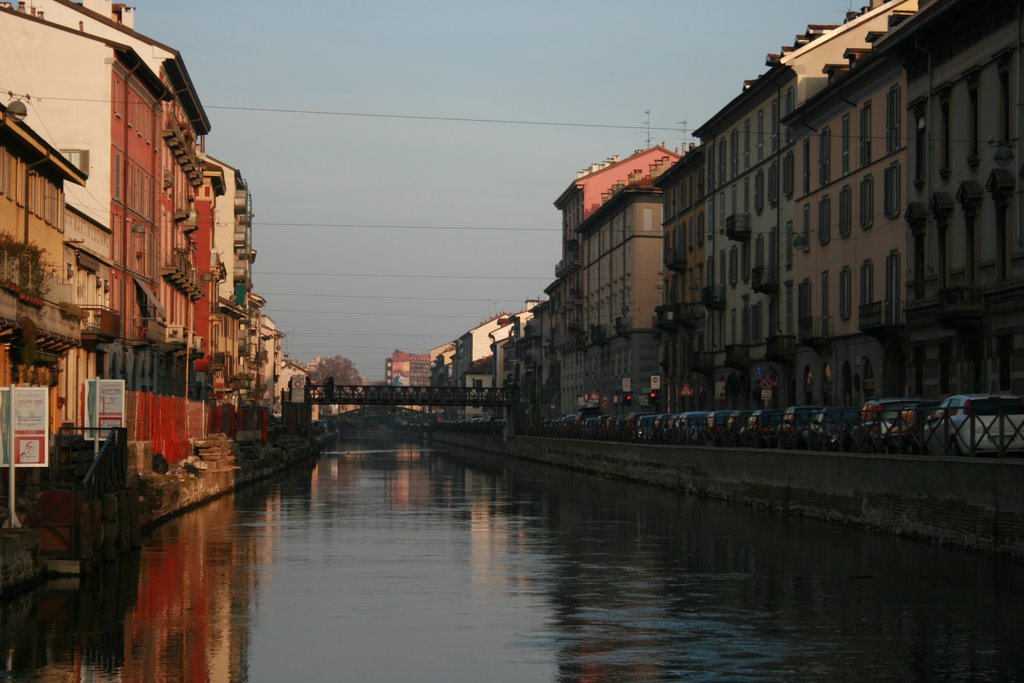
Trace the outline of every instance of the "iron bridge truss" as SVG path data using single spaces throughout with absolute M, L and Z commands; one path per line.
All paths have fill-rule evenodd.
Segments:
M 379 386 L 315 384 L 307 384 L 305 394 L 307 403 L 325 405 L 389 405 L 402 406 L 411 405 L 434 406 L 501 407 L 512 405 L 515 397 L 514 392 L 508 389 L 502 388 L 439 387 L 427 386 Z

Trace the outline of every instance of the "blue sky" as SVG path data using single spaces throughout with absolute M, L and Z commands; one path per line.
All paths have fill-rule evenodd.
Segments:
M 763 73 L 765 55 L 788 43 L 810 23 L 839 23 L 852 3 L 839 0 L 734 0 L 717 3 L 653 0 L 640 6 L 608 2 L 414 2 L 406 1 L 281 3 L 262 0 L 136 0 L 136 29 L 180 51 L 213 124 L 206 151 L 241 170 L 254 194 L 255 289 L 269 300 L 265 310 L 288 335 L 284 349 L 300 362 L 321 354 L 351 357 L 366 378 L 381 379 L 385 358 L 396 348 L 416 353 L 450 340 L 498 311 L 519 309 L 526 299 L 542 297 L 560 257 L 559 216 L 552 204 L 581 168 L 615 154 L 625 156 L 653 141 L 675 148 L 691 140 L 682 128 L 694 129 L 740 92 L 743 81 Z M 485 119 L 534 123 L 500 123 L 449 119 Z

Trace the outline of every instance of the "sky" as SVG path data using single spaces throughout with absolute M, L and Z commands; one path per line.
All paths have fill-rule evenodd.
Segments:
M 658 144 L 680 149 L 693 140 L 689 135 L 740 92 L 744 81 L 764 73 L 766 53 L 778 52 L 810 23 L 840 23 L 850 0 L 731 0 L 724 2 L 653 0 L 639 5 L 593 0 L 490 2 L 486 0 L 408 0 L 273 2 L 266 0 L 135 0 L 135 29 L 179 51 L 212 123 L 206 152 L 241 170 L 253 195 L 254 290 L 268 300 L 265 311 L 286 334 L 284 352 L 297 361 L 338 354 L 352 360 L 367 380 L 383 379 L 384 360 L 396 349 L 418 354 L 452 340 L 499 312 L 520 310 L 527 299 L 543 299 L 559 259 L 561 218 L 553 203 L 586 165 Z

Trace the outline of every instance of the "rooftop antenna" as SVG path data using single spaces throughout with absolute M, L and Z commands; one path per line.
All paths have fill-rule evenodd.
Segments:
M 645 124 L 647 133 L 646 140 L 646 147 L 649 148 L 651 147 L 650 122 L 650 110 L 645 110 L 646 118 Z
M 681 149 L 685 150 L 687 141 L 687 136 L 688 130 L 687 125 L 687 121 L 684 119 L 676 124 L 680 126 L 681 142 Z

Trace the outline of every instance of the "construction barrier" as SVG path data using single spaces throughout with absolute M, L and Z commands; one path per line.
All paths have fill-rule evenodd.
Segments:
M 269 411 L 267 407 L 253 406 L 212 405 L 199 401 L 189 401 L 182 397 L 159 396 L 149 392 L 127 391 L 126 396 L 126 424 L 130 441 L 148 441 L 152 443 L 153 452 L 162 454 L 169 463 L 174 463 L 192 454 L 191 440 L 205 439 L 209 434 L 222 433 L 233 439 L 257 440 L 265 444 L 269 441 L 268 425 Z

